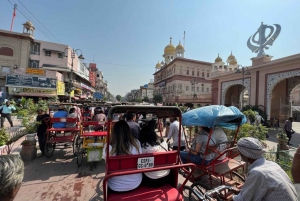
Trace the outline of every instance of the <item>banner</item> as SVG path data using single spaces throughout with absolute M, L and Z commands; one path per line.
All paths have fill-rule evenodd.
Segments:
M 6 86 L 19 87 L 29 87 L 44 88 L 55 89 L 56 91 L 56 84 L 57 80 L 52 78 L 33 77 L 30 76 L 14 75 L 7 74 L 6 77 Z
M 42 69 L 30 68 L 26 68 L 26 73 L 29 74 L 44 75 L 45 75 L 45 71 Z
M 57 81 L 57 95 L 65 95 L 65 83 L 60 81 Z

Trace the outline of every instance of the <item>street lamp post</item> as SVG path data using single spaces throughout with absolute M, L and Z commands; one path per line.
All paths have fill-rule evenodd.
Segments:
M 193 101 L 193 107 L 196 107 L 194 105 L 195 103 L 194 102 L 196 101 L 194 100 L 196 96 L 195 91 L 195 87 L 196 89 L 195 85 L 199 83 L 198 82 L 196 78 L 193 78 L 190 83 L 191 83 L 191 84 L 194 88 Z
M 78 56 L 78 59 L 83 60 L 84 58 L 82 54 L 82 51 L 79 49 L 72 49 L 69 47 L 67 48 L 65 48 L 64 52 L 64 56 L 67 57 L 68 53 L 66 55 L 66 50 L 70 50 L 71 52 L 71 60 L 72 58 L 71 67 L 71 71 L 69 81 L 68 94 L 69 92 L 69 102 L 71 102 L 71 92 L 73 91 L 74 87 L 73 72 L 74 74 L 73 66 L 73 62 L 75 58 L 75 56 L 78 50 L 79 51 L 81 52 L 80 56 Z
M 248 67 L 243 67 L 241 65 L 237 66 L 239 67 L 236 71 L 235 73 L 242 73 L 242 84 L 244 88 L 244 79 L 245 79 L 244 76 L 246 75 L 250 75 L 252 74 L 248 71 Z M 244 102 L 244 89 L 242 91 L 242 96 L 241 109 L 243 108 Z M 246 68 L 246 70 L 244 69 Z

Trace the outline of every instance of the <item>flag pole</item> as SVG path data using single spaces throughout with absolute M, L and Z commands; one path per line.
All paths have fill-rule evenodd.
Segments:
M 16 15 L 17 4 L 14 4 L 13 13 L 11 25 L 10 30 L 11 32 L 12 30 L 14 22 L 14 19 Z
M 184 38 L 183 36 L 184 47 L 185 49 L 185 30 L 184 32 Z

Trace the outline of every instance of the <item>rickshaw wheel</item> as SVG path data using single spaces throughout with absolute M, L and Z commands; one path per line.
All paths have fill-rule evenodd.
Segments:
M 208 190 L 212 190 L 210 189 L 212 188 L 202 182 L 194 182 L 191 186 L 192 189 L 202 196 L 204 196 L 204 195 Z
M 240 182 L 244 183 L 245 181 L 245 177 L 238 173 L 239 172 L 233 171 L 232 174 L 237 177 L 240 181 Z
M 183 189 L 183 197 L 184 201 L 205 201 L 205 199 L 201 196 L 203 195 L 198 195 L 200 194 L 196 193 L 194 189 L 188 186 L 184 186 Z
M 79 146 L 80 138 L 79 134 L 76 134 L 73 141 L 73 152 L 74 156 L 77 156 L 77 154 L 79 150 Z
M 80 167 L 82 163 L 83 159 L 84 152 L 82 146 L 82 140 L 79 139 L 78 142 L 77 158 L 77 163 L 78 167 Z
M 52 155 L 54 151 L 55 147 L 55 143 L 49 142 L 47 142 L 45 146 L 45 156 L 48 158 L 50 158 Z M 49 140 L 50 141 L 54 138 L 52 137 L 50 137 Z

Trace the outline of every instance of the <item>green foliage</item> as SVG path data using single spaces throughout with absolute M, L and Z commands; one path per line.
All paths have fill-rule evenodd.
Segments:
M 142 101 L 147 102 L 149 102 L 149 99 L 146 95 L 142 100 Z
M 155 103 L 159 103 L 163 101 L 163 98 L 161 94 L 156 94 L 153 96 L 153 100 Z
M 280 129 L 279 127 L 278 131 L 279 131 L 276 136 L 277 138 L 287 140 L 288 138 L 286 134 L 281 127 Z
M 268 134 L 268 130 L 270 130 L 264 126 L 260 125 L 261 126 L 257 126 L 246 123 L 241 126 L 239 132 L 237 136 L 237 140 L 244 137 L 251 137 L 259 139 L 261 141 L 265 140 L 266 138 L 266 134 Z M 224 129 L 225 132 L 232 140 L 235 134 L 235 131 Z
M 1 128 L 0 131 L 0 146 L 6 145 L 9 140 L 9 135 L 6 131 L 5 128 Z
M 263 118 L 264 119 L 266 120 L 268 116 L 264 111 L 263 108 L 265 107 L 262 105 L 246 105 L 248 106 L 244 106 L 242 109 L 242 112 L 249 110 L 255 111 L 259 113 Z
M 121 95 L 117 95 L 116 97 L 117 101 L 120 101 L 121 99 Z
M 36 105 L 31 98 L 27 99 L 23 97 L 22 98 L 18 107 L 18 117 L 22 119 L 22 125 L 24 126 L 27 133 L 35 133 L 40 122 L 36 122 L 37 110 L 40 109 L 47 111 L 48 108 L 47 103 L 46 101 L 40 100 Z
M 244 111 L 243 112 L 243 113 L 247 118 L 248 119 L 252 122 L 254 121 L 255 117 L 255 112 L 253 110 L 249 109 Z

